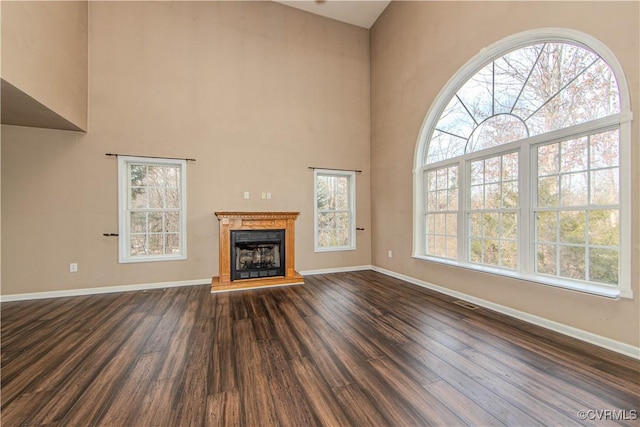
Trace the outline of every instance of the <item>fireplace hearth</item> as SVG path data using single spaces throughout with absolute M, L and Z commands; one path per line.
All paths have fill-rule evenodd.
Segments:
M 303 283 L 303 277 L 295 271 L 295 221 L 300 213 L 297 212 L 215 212 L 219 222 L 219 276 L 212 279 L 211 292 Z

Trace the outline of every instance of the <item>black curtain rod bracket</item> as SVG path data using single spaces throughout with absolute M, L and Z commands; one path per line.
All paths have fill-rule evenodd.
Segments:
M 194 162 L 197 160 L 193 158 L 187 158 L 165 157 L 149 156 L 143 155 L 135 155 L 116 153 L 106 153 L 106 156 L 116 157 L 121 156 L 133 157 L 148 158 L 161 159 L 180 160 L 184 160 L 188 162 Z

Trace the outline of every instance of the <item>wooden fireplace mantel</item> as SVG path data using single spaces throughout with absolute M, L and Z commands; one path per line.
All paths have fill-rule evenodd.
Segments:
M 300 212 L 214 212 L 219 221 L 219 276 L 212 279 L 211 292 L 230 290 L 303 283 L 303 277 L 295 271 L 295 222 Z M 281 229 L 285 230 L 285 276 L 281 276 L 255 279 L 231 280 L 231 230 L 270 230 Z

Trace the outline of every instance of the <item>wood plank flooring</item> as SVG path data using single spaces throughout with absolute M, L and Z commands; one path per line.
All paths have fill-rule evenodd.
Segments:
M 640 362 L 481 308 L 473 310 L 454 304 L 452 298 L 370 271 L 308 276 L 304 285 L 210 295 L 208 285 L 160 290 L 5 303 L 1 304 L 1 413 L 3 426 L 38 425 L 65 426 L 359 426 L 640 425 Z

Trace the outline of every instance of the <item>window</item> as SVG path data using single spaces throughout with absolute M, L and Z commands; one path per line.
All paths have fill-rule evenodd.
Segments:
M 583 280 L 617 286 L 619 278 L 620 207 L 619 200 L 619 132 L 614 130 L 536 147 L 537 167 L 537 190 L 534 204 L 536 272 L 553 276 Z
M 626 84 L 620 65 L 606 47 L 584 34 L 568 30 L 548 29 L 519 34 L 487 48 L 458 72 L 443 90 L 427 115 L 418 143 L 415 174 L 414 257 L 436 261 L 612 297 L 631 297 L 630 278 L 630 177 L 630 127 L 631 115 Z
M 314 240 L 316 252 L 322 251 L 355 250 L 355 172 L 316 169 L 314 173 L 315 189 L 315 236 Z
M 458 170 L 456 165 L 427 171 L 425 175 L 426 198 L 425 225 L 427 248 L 428 253 L 441 257 L 457 259 L 457 223 L 458 203 L 457 180 Z
M 513 270 L 517 268 L 517 252 L 518 224 L 517 217 L 519 204 L 518 189 L 518 152 L 483 159 L 470 161 L 470 207 L 468 211 L 469 232 L 468 236 L 469 262 L 500 267 Z
M 119 179 L 119 238 L 120 244 L 119 257 L 120 263 L 186 259 L 186 162 L 182 160 L 157 159 L 120 156 L 118 161 Z

